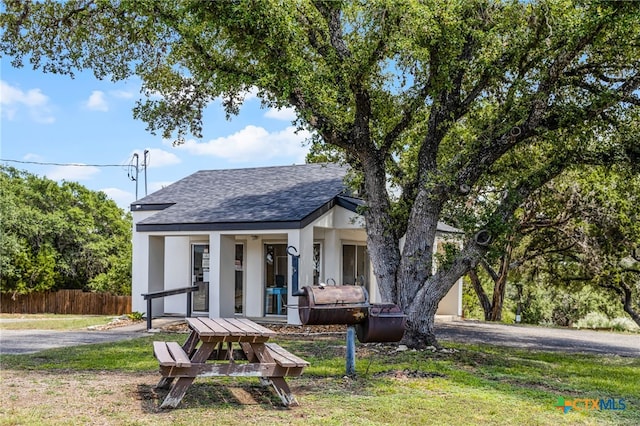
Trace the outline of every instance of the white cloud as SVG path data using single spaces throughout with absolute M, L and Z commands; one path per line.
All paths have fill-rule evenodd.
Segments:
M 170 184 L 175 183 L 172 181 L 158 181 L 154 182 L 150 182 L 148 187 L 149 193 L 150 194 L 163 188 L 170 185 Z
M 109 92 L 111 96 L 121 99 L 131 99 L 135 96 L 134 93 L 128 91 L 122 90 L 115 90 Z
M 43 157 L 41 155 L 33 153 L 26 153 L 28 154 L 24 155 L 22 159 L 26 161 L 43 162 L 45 161 Z
M 17 87 L 12 86 L 4 81 L 0 79 L 0 100 L 1 114 L 9 120 L 14 120 L 17 116 L 21 107 L 25 106 L 31 119 L 39 123 L 48 124 L 53 123 L 56 119 L 52 116 L 49 98 L 45 95 L 37 88 L 24 91 Z
M 99 168 L 92 166 L 86 166 L 81 163 L 74 163 L 78 165 L 56 166 L 45 173 L 46 177 L 53 180 L 79 181 L 92 179 L 97 174 L 100 172 Z
M 135 182 L 132 182 L 130 186 L 135 189 L 133 191 L 126 191 L 119 188 L 110 188 L 100 189 L 118 204 L 118 206 L 126 211 L 130 211 L 130 205 L 136 201 L 135 188 Z M 165 182 L 157 181 L 155 182 L 149 182 L 147 187 L 148 195 L 169 185 L 174 182 L 167 181 Z M 143 178 L 141 176 L 138 185 L 138 199 L 145 197 L 145 191 Z
M 191 139 L 176 148 L 185 151 L 193 155 L 205 155 L 223 158 L 231 162 L 254 162 L 261 159 L 269 159 L 277 157 L 286 157 L 287 162 L 303 163 L 308 149 L 301 144 L 311 135 L 306 131 L 295 132 L 295 127 L 290 126 L 279 132 L 270 133 L 262 127 L 250 125 L 238 132 L 228 136 L 211 140 L 205 143 L 199 143 Z
M 100 190 L 105 193 L 108 197 L 115 201 L 118 206 L 126 211 L 129 211 L 130 205 L 135 199 L 135 195 L 134 193 L 117 188 L 105 188 Z
M 257 98 L 258 90 L 258 88 L 254 86 L 252 86 L 252 87 L 244 92 L 243 93 L 243 97 L 244 101 L 252 100 Z
M 286 107 L 288 108 L 283 108 L 279 109 L 271 108 L 265 113 L 265 117 L 274 119 L 287 121 L 291 122 L 297 118 L 297 116 L 294 108 L 290 107 Z
M 101 111 L 105 112 L 109 110 L 108 104 L 104 92 L 97 90 L 93 91 L 88 99 L 85 103 L 85 105 L 88 109 L 97 111 Z
M 148 150 L 149 151 L 147 156 L 148 164 L 148 168 L 155 168 L 178 164 L 181 163 L 181 159 L 174 153 L 159 149 L 153 148 Z M 137 150 L 131 153 L 132 157 L 136 152 L 138 155 L 140 168 L 142 169 L 142 165 L 144 164 L 144 150 Z

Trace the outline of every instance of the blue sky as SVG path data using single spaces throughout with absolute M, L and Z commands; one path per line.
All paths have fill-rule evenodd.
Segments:
M 292 109 L 274 110 L 261 108 L 259 99 L 249 93 L 239 115 L 228 121 L 219 102 L 213 103 L 205 113 L 203 139 L 188 139 L 183 146 L 173 147 L 170 141 L 146 132 L 144 122 L 133 119 L 132 108 L 140 96 L 140 80 L 115 83 L 97 80 L 91 73 L 82 73 L 72 79 L 68 76 L 48 74 L 28 68 L 16 69 L 11 67 L 7 58 L 2 58 L 0 80 L 1 135 L 0 159 L 28 162 L 97 165 L 114 165 L 118 167 L 68 166 L 1 162 L 7 165 L 56 180 L 76 181 L 90 189 L 103 191 L 125 209 L 135 200 L 136 183 L 128 177 L 134 152 L 139 154 L 138 198 L 144 197 L 145 185 L 142 167 L 144 149 L 150 152 L 147 173 L 148 194 L 199 170 L 255 167 L 281 165 L 302 164 L 308 148 L 302 144 L 309 135 L 305 132 L 296 133 L 291 123 L 295 117 Z

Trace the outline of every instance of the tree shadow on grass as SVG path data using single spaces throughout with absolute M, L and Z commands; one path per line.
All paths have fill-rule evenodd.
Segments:
M 271 387 L 258 384 L 239 383 L 231 385 L 214 381 L 196 382 L 190 386 L 182 400 L 176 409 L 206 408 L 210 409 L 223 408 L 227 409 L 231 408 L 240 409 L 244 406 L 251 405 L 259 405 L 263 408 L 274 409 L 287 409 L 282 404 L 279 398 L 273 391 Z M 168 411 L 165 409 L 161 409 L 160 406 L 168 393 L 169 389 L 157 389 L 155 385 L 139 384 L 135 397 L 140 401 L 142 410 L 147 413 L 158 413 Z

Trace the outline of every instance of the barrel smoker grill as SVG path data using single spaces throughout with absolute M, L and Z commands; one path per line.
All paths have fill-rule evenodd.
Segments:
M 360 323 L 367 317 L 369 305 L 368 298 L 368 294 L 365 288 L 360 286 L 354 286 L 336 285 L 334 286 L 306 286 L 302 288 L 303 296 L 299 297 L 298 308 L 301 322 L 305 325 L 323 325 L 346 324 L 351 325 Z
M 376 342 L 396 342 L 401 340 L 404 334 L 406 323 L 406 317 L 397 305 L 393 304 L 372 304 L 369 308 L 368 316 L 365 320 L 355 325 L 356 334 L 359 341 L 363 343 Z
M 288 247 L 288 253 L 292 259 L 292 296 L 299 296 L 298 307 L 300 319 L 303 325 L 344 325 L 355 326 L 357 337 L 362 343 L 375 342 L 396 342 L 401 340 L 404 334 L 406 322 L 406 317 L 396 304 L 370 304 L 368 293 L 364 287 L 356 285 L 334 285 L 306 286 L 299 290 L 298 277 L 299 254 L 292 252 L 296 248 Z

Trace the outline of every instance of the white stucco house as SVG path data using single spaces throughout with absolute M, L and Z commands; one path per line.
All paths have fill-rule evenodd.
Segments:
M 200 291 L 189 294 L 181 294 L 153 300 L 153 316 L 186 314 L 186 297 L 192 297 L 193 314 L 214 317 L 242 316 L 255 319 L 266 318 L 300 324 L 296 297 L 291 296 L 291 260 L 287 254 L 287 246 L 294 246 L 300 255 L 299 282 L 301 287 L 321 283 L 348 285 L 365 285 L 372 303 L 381 301 L 367 253 L 364 220 L 356 211 L 363 201 L 346 195 L 344 182 L 346 167 L 334 164 L 306 164 L 291 166 L 199 171 L 131 204 L 133 223 L 132 311 L 146 313 L 146 303 L 141 294 L 197 285 Z M 462 316 L 462 284 L 460 280 L 440 303 L 438 315 Z M 440 238 L 459 231 L 444 224 L 439 224 Z

